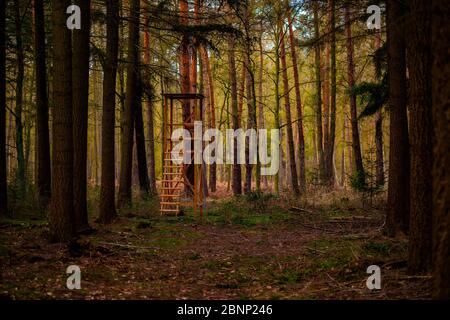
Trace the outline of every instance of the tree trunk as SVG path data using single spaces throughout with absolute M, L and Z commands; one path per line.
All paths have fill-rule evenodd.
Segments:
M 331 184 L 329 180 L 330 176 L 330 169 L 329 164 L 331 164 L 329 157 L 330 153 L 329 151 L 330 147 L 330 101 L 330 36 L 331 32 L 330 9 L 330 1 L 328 0 L 328 4 L 325 12 L 328 13 L 328 19 L 327 24 L 325 29 L 324 44 L 322 67 L 323 76 L 322 81 L 323 96 L 322 100 L 323 106 L 322 111 L 323 109 L 322 117 L 323 115 L 323 132 L 324 166 L 323 174 L 321 178 L 323 183 L 328 186 Z
M 149 182 L 150 192 L 152 196 L 157 195 L 156 181 L 155 158 L 155 149 L 154 126 L 154 114 L 153 110 L 154 106 L 150 96 L 146 104 L 147 116 L 148 138 L 148 154 L 149 176 Z M 149 20 L 149 14 L 146 14 L 145 23 L 146 27 L 144 35 L 144 61 L 148 66 L 151 62 L 150 55 L 150 45 Z M 151 84 L 148 76 L 147 79 L 147 86 L 151 89 Z M 147 1 L 147 7 L 149 11 L 150 5 L 150 1 Z
M 53 128 L 52 137 L 53 141 L 52 146 L 52 195 L 49 216 L 50 241 L 61 242 L 70 240 L 75 233 L 74 223 L 73 202 L 73 145 L 72 74 L 71 32 L 66 25 L 66 9 L 72 2 L 68 0 L 52 0 L 53 44 L 53 101 L 52 122 Z
M 337 87 L 336 82 L 336 45 L 335 22 L 335 0 L 328 0 L 329 20 L 330 44 L 330 83 L 331 87 L 330 98 L 330 114 L 328 139 L 325 158 L 326 174 L 326 183 L 330 186 L 334 185 L 335 170 L 334 169 L 334 150 L 335 146 L 336 124 L 336 97 L 337 93 L 336 91 Z
M 8 211 L 7 208 L 7 178 L 6 155 L 6 90 L 0 90 L 0 216 L 6 216 Z M 6 38 L 5 25 L 6 27 L 5 19 L 6 1 L 1 1 L 0 6 L 0 87 L 6 88 Z
M 73 3 L 81 8 L 81 30 L 73 30 L 73 66 L 77 66 L 73 70 L 73 131 L 74 153 L 74 181 L 74 209 L 75 227 L 76 231 L 80 231 L 89 228 L 87 208 L 87 145 L 88 123 L 89 83 L 90 35 L 90 0 L 78 0 Z
M 22 121 L 23 101 L 24 64 L 25 62 L 22 32 L 22 18 L 20 10 L 20 0 L 14 0 L 15 24 L 16 48 L 17 69 L 16 84 L 16 103 L 14 112 L 15 118 L 16 140 L 17 171 L 16 176 L 19 188 L 20 196 L 24 196 L 26 184 L 24 151 L 23 138 L 23 125 Z
M 238 106 L 239 128 L 241 128 L 242 124 L 243 107 L 244 101 L 245 92 L 246 78 L 246 72 L 245 63 L 242 63 L 242 69 L 241 78 L 238 96 L 239 98 Z
M 138 85 L 136 95 L 135 101 L 136 101 L 134 112 L 134 120 L 137 162 L 139 183 L 140 189 L 140 194 L 143 199 L 148 198 L 150 189 L 150 184 L 148 174 L 147 158 L 146 154 L 145 141 L 144 127 L 142 111 L 142 101 L 141 103 L 142 88 L 141 77 L 139 73 L 137 84 Z M 140 65 L 138 60 L 136 66 Z
M 346 103 L 344 102 L 342 109 L 342 138 L 341 169 L 341 179 L 340 177 L 341 187 L 345 190 L 346 188 L 346 153 L 345 151 L 347 147 L 347 118 L 346 107 Z
M 316 86 L 316 108 L 315 112 L 316 120 L 316 142 L 319 164 L 319 175 L 321 179 L 325 176 L 325 169 L 323 143 L 322 113 L 322 87 L 321 70 L 320 45 L 319 40 L 320 42 L 319 23 L 320 25 L 319 16 L 319 7 L 317 2 L 314 2 L 313 6 L 314 24 L 314 28 L 315 38 L 317 42 L 315 45 L 315 64 Z
M 138 96 L 139 94 L 138 82 L 139 78 L 138 74 L 139 70 L 139 26 L 140 0 L 130 0 L 130 13 L 129 30 L 127 79 L 126 90 L 126 96 L 125 107 L 122 116 L 122 135 L 120 180 L 118 198 L 118 208 L 131 203 L 132 165 L 134 124 L 134 120 L 140 100 Z
M 381 109 L 376 112 L 375 117 L 375 133 L 376 155 L 376 186 L 381 187 L 384 185 L 384 167 L 383 144 L 383 122 Z M 375 49 L 379 50 L 381 46 L 381 33 L 379 30 L 376 35 L 375 44 Z M 381 70 L 377 70 L 377 80 L 381 82 L 380 76 Z
M 211 128 L 216 128 L 215 109 L 214 84 L 213 81 L 212 72 L 208 55 L 208 53 L 202 44 L 199 48 L 202 61 L 202 65 L 205 72 L 207 87 L 208 92 L 207 96 L 209 100 L 209 108 L 208 112 L 210 117 L 209 126 Z M 209 190 L 212 192 L 216 192 L 217 186 L 216 188 L 217 178 L 217 166 L 215 162 L 209 166 Z
M 103 110 L 102 123 L 102 135 L 101 168 L 102 172 L 101 177 L 100 202 L 100 208 L 99 221 L 102 223 L 110 223 L 116 217 L 115 198 L 115 111 L 116 99 L 115 95 L 118 58 L 119 34 L 119 2 L 115 0 L 107 0 L 106 4 L 107 8 L 107 33 L 106 56 L 104 69 L 103 90 L 103 101 L 102 106 Z
M 36 80 L 36 110 L 37 150 L 37 183 L 40 203 L 41 207 L 46 207 L 50 198 L 51 192 L 51 179 L 50 156 L 49 125 L 49 116 L 47 88 L 45 30 L 45 21 L 43 0 L 34 0 L 34 41 Z
M 261 21 L 261 33 L 259 42 L 260 54 L 260 67 L 259 65 L 260 70 L 259 74 L 258 93 L 259 100 L 258 103 L 258 122 L 259 128 L 265 128 L 265 117 L 264 113 L 263 94 L 263 86 L 264 78 L 263 80 L 264 72 L 264 63 L 263 40 L 262 36 L 263 32 L 263 26 Z M 268 181 L 267 176 L 265 176 L 261 179 L 263 180 L 264 188 L 268 189 Z
M 190 74 L 190 63 L 189 46 L 190 42 L 188 34 L 183 34 L 181 42 L 180 57 L 180 71 L 181 93 L 191 93 Z M 187 26 L 189 23 L 189 5 L 187 0 L 179 0 L 180 12 L 180 21 L 182 25 Z M 195 185 L 194 166 L 192 165 L 187 165 L 186 172 L 186 177 L 188 181 L 191 185 Z M 183 102 L 183 121 L 187 121 L 190 117 L 191 109 L 190 111 L 191 102 L 187 100 Z M 186 196 L 192 197 L 192 190 L 186 184 L 185 189 Z M 193 131 L 186 127 L 191 133 L 193 136 Z
M 410 1 L 410 7 L 408 41 L 408 65 L 410 84 L 410 134 L 409 138 L 411 163 L 410 198 L 409 254 L 408 269 L 411 274 L 423 273 L 429 271 L 431 267 L 432 249 L 432 190 L 433 128 L 432 119 L 431 80 L 432 54 L 429 42 L 431 38 L 431 3 L 418 0 Z
M 390 137 L 389 180 L 386 226 L 386 233 L 390 236 L 394 236 L 398 231 L 407 232 L 409 223 L 410 200 L 410 165 L 409 152 L 408 129 L 406 104 L 407 104 L 405 49 L 404 19 L 406 18 L 404 13 L 406 9 L 404 5 L 395 0 L 391 0 L 387 2 L 387 33 L 388 55 L 389 81 Z
M 239 129 L 238 97 L 237 90 L 236 64 L 235 59 L 235 40 L 232 35 L 228 35 L 228 53 L 229 75 L 231 86 L 231 95 L 232 115 L 232 119 L 233 129 L 235 130 Z M 232 184 L 233 193 L 235 196 L 242 193 L 241 174 L 241 167 L 238 162 L 237 145 L 237 138 L 234 138 L 233 149 L 234 156 Z
M 291 183 L 294 194 L 297 196 L 300 194 L 300 190 L 298 184 L 296 164 L 295 159 L 295 155 L 293 134 L 291 114 L 289 87 L 287 68 L 286 55 L 284 40 L 284 36 L 282 34 L 280 42 L 281 48 L 281 60 L 282 64 L 283 84 L 284 88 L 285 110 L 286 119 L 287 135 L 287 140 L 289 156 L 290 171 Z M 283 29 L 281 28 L 282 33 L 283 33 Z
M 281 128 L 280 117 L 280 98 L 281 100 L 279 84 L 280 80 L 280 47 L 281 41 L 280 37 L 282 30 L 279 22 L 275 31 L 276 33 L 274 37 L 275 39 L 275 46 L 274 50 L 275 54 L 275 79 L 274 83 L 275 87 L 275 109 L 274 111 L 275 129 L 279 130 L 280 134 L 279 141 L 279 156 L 278 154 L 279 162 L 279 168 L 278 172 L 274 175 L 274 186 L 275 192 L 278 196 L 280 193 L 280 180 L 281 172 L 283 167 L 282 146 Z
M 245 53 L 245 62 L 244 64 L 246 89 L 247 103 L 247 129 L 254 129 L 253 118 L 253 102 L 252 83 L 251 74 L 250 67 L 251 69 L 249 57 L 247 53 Z M 250 153 L 250 137 L 245 137 L 245 170 L 244 193 L 246 194 L 250 193 L 252 188 L 252 177 L 253 165 L 251 164 Z
M 360 141 L 357 110 L 356 97 L 357 96 L 350 92 L 350 109 L 351 121 L 352 143 L 353 153 L 356 171 L 353 173 L 355 181 L 359 186 L 363 186 L 365 183 L 365 174 L 363 164 Z M 345 27 L 347 39 L 346 43 L 347 45 L 348 77 L 349 87 L 351 91 L 355 85 L 355 80 L 354 75 L 355 71 L 354 60 L 354 53 L 351 25 L 351 14 L 349 4 L 347 1 L 345 7 Z
M 448 53 L 450 49 L 450 30 L 448 22 L 448 18 L 450 15 L 450 9 L 448 5 L 448 1 L 442 0 L 433 0 L 432 5 L 432 50 L 433 54 L 432 71 L 432 97 L 433 127 L 435 131 L 434 139 L 435 145 L 433 151 L 434 160 L 433 163 L 433 193 L 434 235 L 434 254 L 435 276 L 433 297 L 440 299 L 450 299 L 450 232 L 450 172 L 448 165 L 450 162 L 450 115 L 449 110 L 450 92 L 448 89 L 448 84 L 450 80 L 450 65 L 448 57 Z
M 291 10 L 289 7 L 287 16 L 288 18 L 289 32 L 289 36 L 291 52 L 291 56 L 293 67 L 294 81 L 296 100 L 297 121 L 298 139 L 298 156 L 299 174 L 298 178 L 299 182 L 299 189 L 302 194 L 306 192 L 306 177 L 305 154 L 305 143 L 303 123 L 303 116 L 301 96 L 299 75 L 298 66 L 298 60 L 296 50 L 296 45 L 294 39 L 294 34 L 292 25 Z

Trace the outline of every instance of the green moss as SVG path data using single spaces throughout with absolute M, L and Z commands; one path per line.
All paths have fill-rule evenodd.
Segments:
M 164 249 L 171 249 L 178 248 L 185 245 L 187 243 L 183 240 L 178 238 L 162 238 L 151 241 L 150 246 L 153 246 Z

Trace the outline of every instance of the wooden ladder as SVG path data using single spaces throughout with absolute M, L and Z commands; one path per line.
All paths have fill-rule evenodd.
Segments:
M 168 141 L 164 153 L 164 161 L 162 181 L 160 197 L 160 210 L 161 214 L 173 214 L 178 215 L 180 212 L 180 207 L 182 204 L 182 195 L 184 188 L 184 171 L 183 164 L 178 164 L 172 160 L 179 160 L 179 158 L 173 158 L 171 150 L 172 145 L 171 141 Z M 170 130 L 165 131 L 169 133 L 173 130 L 168 129 Z
M 191 150 L 181 150 L 179 154 L 173 155 L 172 152 L 174 143 L 171 139 L 173 131 L 180 128 L 193 130 L 195 121 L 202 121 L 202 102 L 203 96 L 195 94 L 164 94 L 164 101 L 163 128 L 164 151 L 163 160 L 163 170 L 160 194 L 160 211 L 161 215 L 178 215 L 183 212 L 183 207 L 191 207 L 202 216 L 203 212 L 202 169 L 202 165 L 188 164 L 183 164 L 183 157 L 187 152 L 192 159 L 194 155 L 193 146 L 194 138 L 186 138 L 182 140 L 191 140 Z M 181 108 L 175 108 L 173 101 L 190 101 L 193 99 L 200 99 L 200 103 L 192 104 L 192 109 L 189 116 L 184 120 Z M 192 185 L 186 175 L 193 166 L 194 173 L 194 182 Z

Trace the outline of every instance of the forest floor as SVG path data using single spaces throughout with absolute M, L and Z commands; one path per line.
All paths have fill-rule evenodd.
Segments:
M 140 202 L 123 212 L 114 224 L 100 227 L 93 220 L 91 224 L 96 231 L 89 235 L 80 236 L 77 242 L 70 245 L 50 244 L 47 240 L 47 225 L 44 217 L 17 214 L 15 218 L 0 221 L 0 297 L 8 299 L 414 299 L 430 299 L 430 276 L 412 277 L 406 274 L 407 240 L 386 238 L 380 233 L 384 222 L 382 199 L 378 206 L 363 207 L 359 198 L 351 199 L 346 193 L 333 193 L 310 198 L 308 202 L 260 195 L 232 198 L 217 194 L 208 203 L 208 212 L 203 219 L 196 218 L 189 212 L 180 217 L 163 217 L 159 215 L 157 203 Z M 367 269 L 371 264 L 381 267 L 382 290 L 371 291 L 366 287 Z M 81 269 L 81 290 L 66 289 L 66 267 L 77 264 Z

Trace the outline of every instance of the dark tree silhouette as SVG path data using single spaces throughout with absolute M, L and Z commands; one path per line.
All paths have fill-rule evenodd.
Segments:
M 100 208 L 99 221 L 103 223 L 110 223 L 116 217 L 115 198 L 115 104 L 116 80 L 118 60 L 119 30 L 119 3 L 115 0 L 106 0 L 107 14 L 107 33 L 106 58 L 104 68 L 103 101 L 102 132 L 102 146 L 101 157 L 102 167 L 100 198 Z
M 53 99 L 52 122 L 53 129 L 52 136 L 52 196 L 49 215 L 50 240 L 58 242 L 67 241 L 71 239 L 75 232 L 73 210 L 73 144 L 72 75 L 72 63 L 71 32 L 66 25 L 66 9 L 71 4 L 71 0 L 52 0 L 53 44 Z

